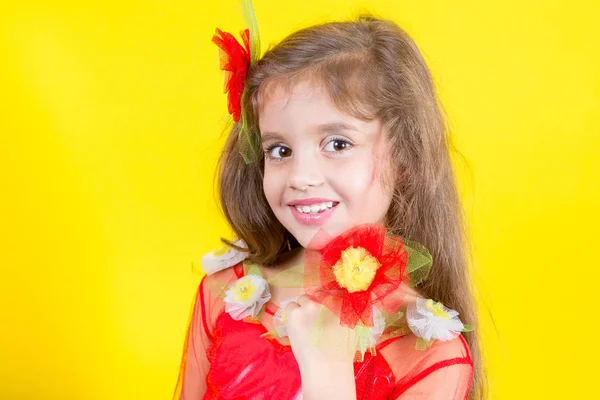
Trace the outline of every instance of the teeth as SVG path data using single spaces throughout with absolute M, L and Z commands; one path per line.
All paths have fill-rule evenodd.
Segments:
M 302 213 L 311 214 L 315 214 L 333 207 L 333 202 L 328 202 L 324 203 L 319 204 L 299 206 L 299 205 L 295 206 L 298 211 Z

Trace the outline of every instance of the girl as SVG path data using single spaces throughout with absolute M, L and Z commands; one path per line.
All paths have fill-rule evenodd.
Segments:
M 226 53 L 221 67 L 228 71 L 229 109 L 235 121 L 221 157 L 218 175 L 221 205 L 227 220 L 240 240 L 204 258 L 205 273 L 196 297 L 175 397 L 182 399 L 450 399 L 483 398 L 480 356 L 476 333 L 461 322 L 476 323 L 476 315 L 468 284 L 460 210 L 448 152 L 448 139 L 430 73 L 414 42 L 395 23 L 364 15 L 354 21 L 323 24 L 295 32 L 258 59 L 256 28 L 243 32 L 244 48 L 220 30 L 214 40 Z

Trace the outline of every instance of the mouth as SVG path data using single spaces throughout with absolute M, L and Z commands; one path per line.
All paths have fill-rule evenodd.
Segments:
M 299 213 L 305 214 L 309 214 L 313 215 L 322 213 L 336 206 L 340 202 L 327 201 L 329 202 L 323 202 L 311 204 L 304 204 L 306 205 L 298 204 L 290 205 L 290 207 L 294 207 Z
M 304 225 L 315 226 L 323 225 L 331 216 L 339 202 L 333 201 L 322 201 L 310 203 L 302 202 L 306 204 L 293 203 L 288 205 L 293 215 L 298 222 Z

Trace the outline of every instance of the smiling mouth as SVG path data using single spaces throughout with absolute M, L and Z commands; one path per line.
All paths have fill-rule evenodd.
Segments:
M 292 205 L 291 207 L 295 208 L 299 213 L 311 215 L 316 215 L 324 212 L 328 210 L 333 208 L 339 204 L 339 202 L 321 202 L 323 203 L 318 203 L 310 205 Z

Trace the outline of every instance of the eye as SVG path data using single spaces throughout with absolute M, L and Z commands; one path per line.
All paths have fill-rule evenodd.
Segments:
M 349 140 L 342 138 L 333 138 L 325 145 L 324 149 L 325 151 L 330 152 L 338 153 L 349 150 L 351 149 L 353 145 Z
M 281 145 L 272 145 L 267 148 L 265 152 L 265 156 L 270 159 L 278 159 L 290 157 L 292 153 L 291 149 L 285 146 Z

